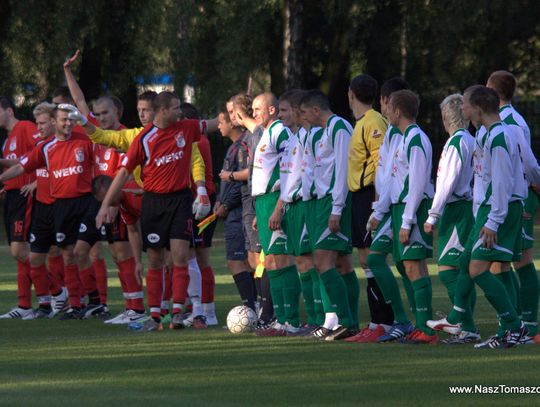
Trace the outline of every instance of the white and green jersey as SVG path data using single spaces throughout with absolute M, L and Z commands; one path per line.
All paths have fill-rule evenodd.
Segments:
M 488 136 L 487 132 L 484 126 L 480 126 L 477 130 L 475 136 L 475 148 L 473 156 L 473 180 L 474 178 L 473 187 L 473 213 L 476 218 L 478 210 L 484 199 L 485 195 L 484 183 L 482 182 L 483 176 L 484 147 Z
M 513 129 L 519 145 L 519 151 L 523 166 L 525 176 L 528 183 L 540 184 L 540 167 L 531 148 L 531 139 L 529 127 L 521 115 L 514 109 L 512 105 L 505 105 L 500 108 L 500 117 L 503 121 L 506 124 Z
M 290 136 L 288 145 L 286 149 L 280 164 L 280 180 L 281 188 L 280 197 L 283 202 L 293 202 L 302 199 L 302 162 L 303 148 L 300 139 L 305 138 L 306 130 L 300 127 L 298 131 Z
M 328 119 L 325 127 L 319 139 L 316 141 L 314 137 L 315 166 L 314 175 L 317 199 L 321 199 L 329 195 L 332 195 L 332 209 L 331 213 L 335 215 L 340 215 L 345 205 L 349 190 L 347 181 L 348 167 L 348 150 L 353 128 L 346 120 L 336 115 L 331 115 Z
M 501 122 L 496 122 L 488 130 L 484 146 L 484 155 L 482 167 L 482 184 L 485 194 L 481 205 L 491 205 L 490 212 L 485 226 L 494 231 L 504 222 L 508 212 L 508 204 L 513 201 L 522 200 L 527 196 L 527 185 L 523 173 L 523 168 L 520 156 L 518 143 L 511 127 Z
M 280 163 L 288 146 L 290 135 L 289 129 L 285 127 L 280 120 L 276 120 L 265 130 L 258 144 L 254 155 L 252 185 L 252 196 L 257 196 L 262 195 L 280 190 Z
M 312 127 L 299 139 L 303 147 L 302 162 L 302 200 L 307 201 L 317 198 L 314 175 L 315 162 L 314 145 L 316 141 L 320 140 L 323 132 L 323 129 L 319 127 Z
M 379 156 L 377 168 L 375 176 L 375 188 L 378 195 L 380 196 L 384 190 L 388 188 L 389 182 L 391 175 L 393 158 L 401 143 L 402 139 L 402 135 L 398 128 L 391 125 L 389 125 L 385 134 L 382 145 L 379 150 Z M 374 202 L 374 208 L 376 205 Z
M 528 125 L 522 116 L 515 109 L 511 104 L 500 106 L 499 113 L 500 118 L 507 124 L 510 125 L 512 124 L 518 126 L 523 130 L 523 134 L 525 139 L 529 146 L 531 145 L 531 133 Z
M 467 130 L 463 129 L 458 129 L 449 137 L 443 149 L 439 163 L 437 175 L 436 188 L 427 223 L 434 225 L 441 216 L 446 204 L 460 200 L 468 201 L 472 201 L 472 190 L 471 186 L 473 175 L 473 157 L 475 146 L 475 140 Z
M 391 204 L 406 203 L 402 219 L 402 227 L 409 230 L 416 222 L 416 212 L 422 200 L 433 197 L 433 185 L 431 181 L 432 155 L 432 148 L 428 136 L 415 124 L 411 124 L 405 131 L 399 147 L 394 155 L 391 172 L 390 184 L 381 195 L 375 209 L 374 217 L 381 221 L 385 214 L 389 212 Z

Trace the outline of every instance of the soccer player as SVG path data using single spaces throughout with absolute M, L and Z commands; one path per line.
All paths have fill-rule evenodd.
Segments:
M 377 83 L 371 76 L 363 74 L 355 77 L 351 80 L 348 92 L 349 105 L 352 111 L 356 121 L 349 148 L 348 167 L 348 187 L 352 194 L 352 241 L 353 247 L 357 248 L 360 262 L 366 276 L 367 284 L 366 290 L 371 319 L 369 325 L 358 333 L 355 337 L 347 338 L 348 342 L 373 342 L 393 325 L 394 318 L 391 306 L 385 302 L 383 295 L 367 263 L 367 259 L 371 242 L 371 235 L 367 229 L 367 225 L 375 195 L 375 179 L 379 156 L 379 151 L 388 126 L 382 115 L 372 108 L 379 89 Z
M 359 295 L 357 279 L 352 265 L 351 256 L 351 200 L 347 185 L 347 161 L 349 145 L 353 129 L 347 121 L 332 113 L 328 99 L 321 91 L 311 90 L 306 92 L 301 102 L 301 111 L 304 118 L 310 124 L 324 129 L 319 138 L 313 140 L 315 159 L 314 177 L 317 198 L 316 209 L 316 233 L 311 237 L 314 241 L 314 261 L 332 311 L 338 316 L 332 320 L 327 318 L 322 327 L 312 332 L 314 337 L 326 340 L 338 340 L 354 335 L 352 329 L 357 328 L 351 314 L 359 312 L 352 309 Z M 336 267 L 339 260 L 341 267 L 341 276 Z
M 523 320 L 529 330 L 529 334 L 524 340 L 529 342 L 540 343 L 540 335 L 538 335 L 538 305 L 540 288 L 536 269 L 533 262 L 534 220 L 539 204 L 538 195 L 529 187 L 528 195 L 524 202 L 523 233 L 523 243 L 521 259 L 512 263 L 519 278 L 519 284 L 514 278 L 513 271 L 508 271 L 505 280 L 510 280 L 514 291 L 516 291 L 516 304 Z M 525 120 L 515 109 L 511 103 L 517 84 L 514 75 L 507 71 L 496 71 L 489 76 L 486 86 L 495 90 L 500 98 L 500 116 L 504 123 L 514 128 L 521 136 L 519 142 L 519 150 L 528 183 L 539 184 L 540 169 L 537 161 L 532 152 L 530 144 L 531 140 L 530 130 Z
M 31 317 L 33 313 L 32 308 L 32 295 L 31 288 L 32 284 L 30 264 L 28 259 L 29 253 L 29 246 L 27 241 L 31 218 L 32 202 L 32 194 L 24 194 L 22 189 L 35 180 L 35 175 L 21 173 L 18 177 L 8 180 L 4 183 L 5 198 L 4 203 L 4 219 L 7 237 L 11 255 L 17 262 L 17 285 L 18 305 L 7 313 L 0 316 L 3 319 Z M 17 160 L 30 151 L 40 139 L 38 130 L 33 122 L 20 120 L 15 117 L 15 107 L 12 101 L 6 97 L 0 96 L 0 127 L 9 133 L 2 147 L 3 158 L 10 160 Z
M 228 182 L 222 182 L 219 196 L 214 209 L 215 214 L 224 220 L 224 227 L 227 264 L 239 293 L 243 304 L 255 310 L 256 293 L 252 275 L 247 262 L 247 254 L 243 230 L 242 215 L 242 187 L 245 182 L 232 180 Z M 226 110 L 222 110 L 218 116 L 218 126 L 222 136 L 230 139 L 233 143 L 228 149 L 223 164 L 223 170 L 233 173 L 247 168 L 249 152 L 243 137 L 244 133 L 241 127 L 233 125 Z
M 474 190 L 474 201 L 482 201 L 477 211 L 474 227 L 463 255 L 465 261 L 470 257 L 469 278 L 461 272 L 456 289 L 455 304 L 447 318 L 436 321 L 430 321 L 429 325 L 450 333 L 459 333 L 461 329 L 460 319 L 468 296 L 475 283 L 484 291 L 486 298 L 495 309 L 505 332 L 504 336 L 494 335 L 483 343 L 475 345 L 476 348 L 509 348 L 517 345 L 528 332 L 527 328 L 520 319 L 509 298 L 509 293 L 499 279 L 489 272 L 493 262 L 509 263 L 521 249 L 522 209 L 522 199 L 526 198 L 527 188 L 520 157 L 517 138 L 510 127 L 501 122 L 499 115 L 499 97 L 494 90 L 481 86 L 475 86 L 465 91 L 463 103 L 464 116 L 470 118 L 477 128 L 483 126 L 488 132 L 480 139 L 483 157 L 479 163 L 482 176 L 474 179 L 480 181 Z
M 372 230 L 376 230 L 387 213 L 391 211 L 391 218 L 393 237 L 393 255 L 396 262 L 402 262 L 413 287 L 415 300 L 416 329 L 411 333 L 412 327 L 405 314 L 394 309 L 394 316 L 397 321 L 389 331 L 378 339 L 381 342 L 397 340 L 407 335 L 407 343 L 437 343 L 437 335 L 425 324 L 431 317 L 432 310 L 431 303 L 432 299 L 431 284 L 425 259 L 432 256 L 432 237 L 424 233 L 423 226 L 428 216 L 428 211 L 433 193 L 433 186 L 430 180 L 431 173 L 432 149 L 429 139 L 416 123 L 419 105 L 419 97 L 410 90 L 401 90 L 391 94 L 389 108 L 387 112 L 390 123 L 404 135 L 394 158 L 390 185 L 379 198 L 371 223 Z M 384 295 L 394 303 L 396 295 Z M 381 278 L 380 284 L 385 294 L 384 283 Z
M 152 331 L 160 329 L 161 313 L 161 299 L 163 288 L 164 251 L 166 247 L 170 246 L 173 263 L 172 287 L 174 304 L 172 322 L 174 327 L 183 327 L 182 318 L 182 310 L 186 300 L 187 288 L 189 281 L 188 267 L 189 243 L 192 238 L 192 226 L 193 220 L 192 209 L 193 199 L 189 190 L 191 174 L 190 170 L 192 143 L 198 141 L 201 133 L 206 131 L 207 121 L 187 120 L 178 121 L 181 113 L 179 97 L 169 92 L 161 92 L 154 100 L 155 115 L 153 123 L 146 126 L 133 141 L 112 184 L 103 201 L 96 221 L 98 225 L 109 222 L 108 208 L 113 203 L 131 173 L 139 164 L 142 168 L 142 176 L 144 193 L 141 216 L 141 224 L 143 243 L 149 257 L 149 268 L 146 279 L 148 303 L 152 317 L 143 324 L 142 331 Z M 87 130 L 90 134 L 94 133 L 93 126 L 88 126 Z
M 438 259 L 439 277 L 446 288 L 451 302 L 454 303 L 455 290 L 459 273 L 460 259 L 474 223 L 472 204 L 473 155 L 475 147 L 475 141 L 468 131 L 469 121 L 464 118 L 462 111 L 463 97 L 457 93 L 445 98 L 440 105 L 443 123 L 445 129 L 449 135 L 439 162 L 436 189 L 429 215 L 424 227 L 426 233 L 432 234 L 437 224 L 439 229 L 438 238 L 439 255 Z M 473 318 L 473 306 L 476 291 L 472 290 L 469 305 L 466 309 L 462 319 L 464 330 L 456 336 L 442 342 L 456 344 L 476 342 L 480 340 Z
M 97 315 L 103 311 L 96 283 L 95 272 L 84 248 L 88 245 L 93 245 L 100 237 L 94 223 L 85 223 L 84 219 L 92 214 L 96 214 L 99 204 L 91 194 L 94 158 L 92 145 L 85 135 L 72 131 L 76 123 L 68 117 L 73 106 L 61 105 L 53 113 L 56 128 L 54 138 L 36 147 L 21 159 L 20 163 L 10 168 L 0 176 L 0 182 L 19 176 L 25 172 L 29 173 L 45 166 L 50 175 L 50 191 L 54 199 L 54 219 L 56 235 L 56 244 L 61 247 L 65 266 L 65 281 L 68 289 L 71 308 L 60 319 L 72 319 L 87 318 L 92 315 Z M 81 310 L 81 295 L 88 295 L 89 304 Z M 84 290 L 80 291 L 79 278 Z

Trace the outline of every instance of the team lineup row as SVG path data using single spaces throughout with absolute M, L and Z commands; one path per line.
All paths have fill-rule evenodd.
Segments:
M 171 93 L 143 94 L 137 107 L 144 128 L 119 130 L 119 121 L 106 127 L 94 120 L 69 69 L 72 59 L 64 64 L 72 101 L 66 96 L 59 106 L 43 103 L 34 112 L 40 133 L 39 137 L 28 123 L 14 120 L 13 106 L 1 99 L 0 124 L 9 130 L 2 162 L 8 168 L 0 177 L 5 184 L 7 225 L 12 252 L 18 261 L 19 306 L 2 317 L 50 317 L 66 305 L 68 294 L 70 307 L 60 318 L 82 318 L 105 313 L 106 293 L 89 253 L 104 234 L 111 243 L 126 303 L 126 311 L 107 322 L 131 322 L 134 330 L 160 330 L 172 297 L 171 325 L 200 327 L 216 323 L 213 302 L 213 275 L 207 260 L 212 228 L 196 235 L 192 219 L 203 219 L 211 210 L 224 221 L 228 265 L 244 304 L 255 309 L 259 294 L 259 336 L 303 335 L 326 340 L 344 339 L 353 342 L 437 343 L 436 329 L 451 333 L 448 343 L 480 342 L 473 318 L 476 282 L 498 313 L 500 332 L 476 346 L 490 348 L 537 342 L 538 279 L 532 260 L 532 224 L 538 201 L 532 187 L 540 182 L 540 169 L 531 150 L 529 129 L 510 103 L 515 87 L 515 78 L 507 72 L 494 72 L 486 87 L 478 85 L 446 98 L 440 106 L 448 138 L 440 162 L 435 193 L 431 180 L 431 141 L 416 123 L 419 99 L 399 77 L 387 81 L 380 90 L 382 115 L 371 108 L 378 92 L 376 81 L 364 74 L 350 81 L 349 102 L 357 122 L 354 131 L 348 122 L 331 112 L 327 98 L 321 91 L 288 91 L 278 99 L 266 92 L 253 99 L 244 94 L 235 95 L 215 120 L 186 120 L 178 97 Z M 233 141 L 223 164 L 221 190 L 215 204 L 210 180 L 205 176 L 204 133 L 218 129 Z M 439 275 L 454 306 L 447 319 L 432 321 L 431 284 L 425 259 L 432 256 L 432 231 L 439 226 Z M 357 248 L 366 277 L 371 323 L 359 332 L 358 311 L 359 285 L 351 260 L 352 246 Z M 28 190 L 31 173 L 38 177 L 31 225 L 30 252 L 25 258 Z M 391 253 L 402 278 L 416 325 L 406 315 L 398 285 L 385 257 Z M 150 317 L 144 315 L 141 248 L 147 251 L 146 294 Z M 59 258 L 56 246 L 61 249 L 65 271 L 63 276 L 50 260 Z M 40 308 L 32 312 L 30 285 L 34 285 Z M 300 323 L 299 302 L 302 293 L 307 322 Z M 109 147 L 101 159 L 93 142 Z M 261 248 L 266 258 L 254 277 Z M 101 102 L 114 112 L 114 100 L 106 97 Z M 193 308 L 189 318 L 184 314 L 189 297 Z M 476 139 L 467 131 L 470 122 L 477 130 Z M 86 295 L 89 303 L 84 308 L 80 298 Z M 106 161 L 117 153 L 115 165 Z M 98 177 L 99 169 L 113 172 Z M 49 252 L 49 271 L 44 265 Z

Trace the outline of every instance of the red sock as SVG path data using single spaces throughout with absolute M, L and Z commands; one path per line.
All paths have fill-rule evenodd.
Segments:
M 162 300 L 165 301 L 170 301 L 170 300 L 172 296 L 172 274 L 168 268 L 169 267 L 164 267 L 164 288 L 162 296 Z
M 61 256 L 49 257 L 48 256 L 49 272 L 50 279 L 54 279 L 55 283 L 61 287 L 65 286 L 64 279 L 64 266 L 63 257 Z M 55 292 L 52 290 L 51 288 L 51 292 Z
M 187 266 L 183 267 L 173 266 L 172 280 L 173 306 L 173 315 L 175 312 L 175 306 L 179 304 L 183 305 L 186 301 L 187 295 L 187 291 L 189 283 L 189 274 Z M 180 309 L 176 308 L 176 312 L 180 312 Z
M 152 318 L 160 318 L 160 309 L 163 286 L 163 269 L 148 269 L 146 277 L 147 301 L 150 312 Z
M 127 286 L 125 282 L 125 277 L 123 272 L 120 267 L 119 265 L 118 267 L 119 271 L 118 272 L 118 276 L 121 286 L 122 293 L 125 300 L 125 308 L 129 310 L 129 300 L 127 296 Z
M 42 305 L 50 304 L 50 300 L 49 283 L 48 273 L 47 269 L 43 263 L 42 265 L 34 267 L 35 266 L 31 266 L 31 278 L 35 288 L 36 295 L 38 298 L 39 304 Z
M 32 294 L 31 290 L 32 282 L 30 269 L 30 265 L 28 261 L 23 262 L 17 259 L 17 268 L 18 302 L 19 307 L 28 309 L 32 308 L 32 302 L 31 304 Z
M 81 307 L 81 299 L 82 291 L 79 278 L 78 266 L 74 264 L 70 265 L 65 265 L 64 268 L 65 283 L 69 294 L 69 299 L 71 307 Z
M 202 303 L 210 303 L 214 302 L 215 280 L 214 273 L 211 266 L 201 268 L 202 289 L 201 300 Z
M 144 311 L 143 292 L 142 284 L 138 282 L 135 273 L 135 268 L 136 264 L 135 259 L 132 257 L 117 263 L 119 269 L 122 274 L 126 288 L 124 292 L 126 296 L 126 306 L 127 308 L 139 311 Z
M 81 280 L 84 291 L 83 292 L 87 294 L 97 291 L 97 285 L 96 280 L 95 271 L 92 265 L 89 268 L 83 269 L 79 271 L 80 280 Z
M 107 270 L 106 265 L 104 259 L 97 259 L 92 264 L 95 271 L 95 275 L 97 286 L 99 293 L 101 301 L 104 304 L 108 303 L 107 302 L 108 287 L 107 282 Z

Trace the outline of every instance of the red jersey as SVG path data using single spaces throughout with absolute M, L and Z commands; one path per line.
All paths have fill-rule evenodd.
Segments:
M 105 175 L 113 178 L 116 174 L 120 161 L 120 157 L 115 148 L 108 147 L 98 144 L 94 144 L 95 168 L 94 176 Z M 92 113 L 90 113 L 86 116 L 88 121 L 97 127 L 99 127 L 98 121 Z M 127 127 L 121 124 L 116 130 L 121 130 Z
M 86 135 L 72 131 L 71 137 L 64 141 L 54 138 L 34 148 L 29 154 L 22 158 L 20 162 L 26 172 L 30 172 L 42 167 L 46 166 L 49 176 L 51 194 L 53 198 L 73 198 L 82 196 L 92 191 L 93 168 L 94 162 L 93 145 Z
M 202 123 L 197 120 L 184 120 L 174 123 L 169 127 L 162 129 L 150 124 L 145 127 L 137 136 L 131 144 L 126 156 L 123 158 L 121 166 L 132 172 L 139 164 L 142 168 L 141 177 L 144 191 L 159 193 L 167 193 L 174 192 L 189 188 L 191 183 L 191 159 L 192 143 L 200 140 L 201 128 Z
M 131 225 L 136 223 L 140 217 L 141 213 L 142 203 L 142 195 L 134 194 L 136 193 L 126 191 L 122 191 L 121 199 L 120 204 L 120 213 L 123 220 L 127 225 Z M 124 185 L 123 189 L 131 189 L 135 190 L 140 189 L 139 185 L 133 180 L 129 180 Z
M 29 121 L 18 121 L 7 137 L 2 148 L 4 158 L 15 160 L 19 159 L 32 150 L 37 143 L 42 140 L 35 124 Z M 19 189 L 35 180 L 35 175 L 33 172 L 29 174 L 23 174 L 10 180 L 4 181 L 4 190 L 12 190 Z
M 201 135 L 198 145 L 199 150 L 204 162 L 205 166 L 205 180 L 206 188 L 208 195 L 212 195 L 216 192 L 215 185 L 213 177 L 213 169 L 211 151 L 210 142 L 206 136 Z M 196 195 L 196 187 L 192 181 L 194 195 Z
M 36 169 L 37 188 L 36 186 L 36 200 L 41 203 L 49 205 L 55 202 L 55 200 L 50 191 L 50 184 L 49 175 L 46 167 Z M 45 143 L 53 140 L 55 136 L 51 136 L 41 141 L 37 144 L 37 148 Z

